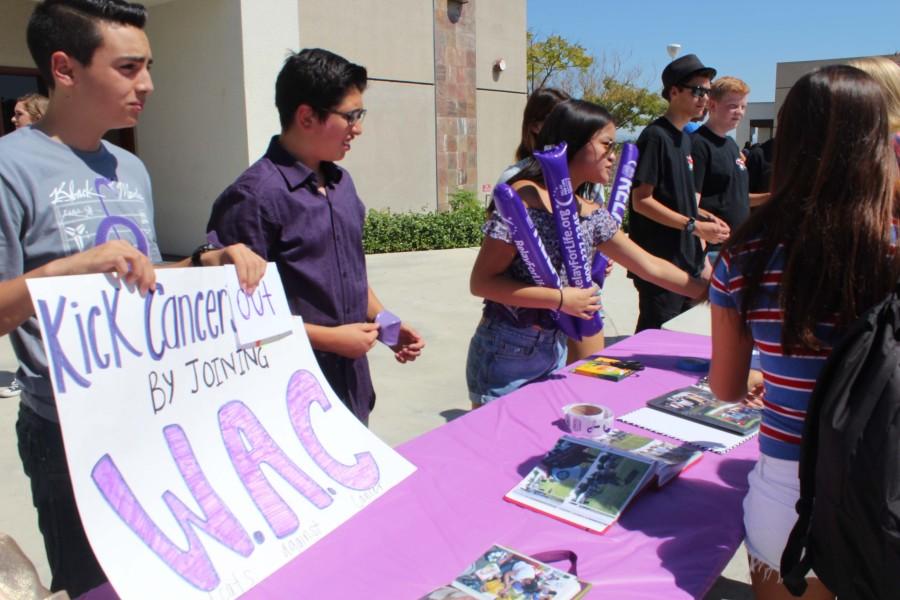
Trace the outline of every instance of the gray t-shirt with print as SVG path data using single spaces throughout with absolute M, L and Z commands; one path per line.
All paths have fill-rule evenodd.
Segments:
M 142 162 L 131 153 L 106 142 L 96 152 L 81 152 L 52 139 L 37 129 L 26 127 L 0 138 L 0 280 L 11 279 L 56 259 L 89 249 L 106 241 L 117 239 L 127 240 L 147 254 L 154 263 L 161 261 L 154 228 L 152 198 L 149 176 Z M 58 421 L 47 363 L 36 318 L 32 317 L 9 335 L 20 365 L 17 376 L 23 387 L 22 403 L 46 419 Z

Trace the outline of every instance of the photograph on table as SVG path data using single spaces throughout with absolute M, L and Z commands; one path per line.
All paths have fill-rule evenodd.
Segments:
M 587 473 L 599 454 L 601 449 L 573 442 L 563 438 L 556 445 L 542 460 L 540 468 L 535 468 L 529 475 L 525 488 L 529 494 L 550 504 L 562 504 L 571 494 L 578 484 Z
M 690 466 L 703 455 L 696 447 L 688 444 L 675 445 L 671 443 L 612 428 L 611 431 L 596 439 L 597 443 L 644 456 L 652 460 L 659 460 L 678 469 L 661 469 L 659 474 L 660 485 L 664 485 L 670 478 L 678 474 L 679 470 L 682 466 Z
M 474 562 L 448 586 L 441 587 L 425 596 L 420 600 L 493 600 L 497 599 L 512 600 L 535 600 L 539 599 L 574 600 L 582 597 L 591 586 L 574 575 L 556 568 L 523 554 L 501 546 L 494 545 Z
M 740 402 L 724 402 L 717 399 L 702 381 L 696 385 L 674 391 L 648 401 L 648 406 L 683 418 L 728 431 L 740 435 L 747 435 L 757 430 L 761 420 L 761 410 Z
M 601 438 L 594 440 L 564 436 L 531 472 L 503 498 L 507 501 L 593 532 L 601 533 L 614 523 L 634 497 L 653 480 L 660 487 L 701 458 L 702 453 L 695 449 L 681 448 L 665 442 L 613 429 Z
M 629 499 L 633 496 L 651 468 L 651 464 L 613 454 L 602 454 L 575 489 L 574 504 L 585 510 L 611 516 L 619 514 Z

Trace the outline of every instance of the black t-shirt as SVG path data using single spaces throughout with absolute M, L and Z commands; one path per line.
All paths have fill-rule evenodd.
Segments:
M 689 136 L 678 129 L 665 117 L 661 117 L 645 128 L 638 139 L 639 159 L 634 178 L 634 188 L 643 183 L 652 185 L 654 198 L 669 208 L 688 217 L 697 218 L 697 206 L 692 173 L 691 141 Z M 629 234 L 631 239 L 650 253 L 670 261 L 693 276 L 699 274 L 703 264 L 703 252 L 699 238 L 683 230 L 665 226 L 637 213 L 630 201 Z
M 774 141 L 774 137 L 761 144 L 757 144 L 751 148 L 747 161 L 747 165 L 749 176 L 749 193 L 764 193 L 770 191 L 770 184 L 772 169 L 772 164 Z
M 721 137 L 704 125 L 691 138 L 695 188 L 701 193 L 700 207 L 723 219 L 734 231 L 749 215 L 748 173 L 744 158 L 734 140 L 727 136 Z

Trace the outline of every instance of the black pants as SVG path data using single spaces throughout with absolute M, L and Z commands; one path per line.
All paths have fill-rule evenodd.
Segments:
M 690 299 L 684 296 L 670 291 L 635 277 L 633 281 L 639 296 L 639 316 L 635 332 L 636 333 L 646 329 L 660 329 L 662 324 L 687 310 L 691 305 Z
M 70 596 L 74 598 L 106 582 L 107 578 L 98 563 L 86 537 L 76 505 L 66 459 L 59 425 L 40 417 L 29 408 L 20 405 L 18 420 L 16 424 L 19 452 L 26 475 L 30 478 L 33 502 L 38 514 L 39 527 L 42 534 L 52 576 L 51 591 L 67 590 Z

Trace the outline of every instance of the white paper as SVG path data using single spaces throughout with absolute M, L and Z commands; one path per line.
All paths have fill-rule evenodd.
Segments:
M 252 294 L 248 295 L 241 290 L 235 268 L 230 265 L 222 268 L 229 270 L 228 289 L 238 346 L 244 349 L 262 341 L 270 341 L 288 334 L 292 331 L 292 318 L 279 274 L 275 263 L 268 263 L 266 273 Z
M 690 443 L 703 449 L 723 454 L 755 436 L 757 432 L 743 436 L 698 423 L 648 407 L 644 407 L 618 417 L 618 420 L 676 439 Z
M 415 468 L 367 430 L 338 400 L 321 374 L 302 326 L 275 342 L 237 350 L 227 294 L 233 273 L 223 268 L 157 270 L 159 290 L 146 299 L 101 275 L 28 280 L 48 353 L 71 476 L 82 520 L 92 547 L 115 590 L 124 598 L 233 598 L 242 594 L 408 476 Z

